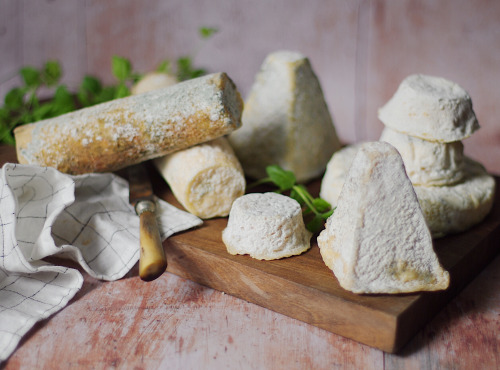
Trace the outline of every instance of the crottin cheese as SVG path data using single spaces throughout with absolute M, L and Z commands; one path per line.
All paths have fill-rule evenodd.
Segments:
M 443 78 L 418 74 L 409 76 L 403 80 L 393 97 L 383 106 L 379 109 L 378 116 L 384 125 L 405 134 L 427 140 L 443 142 L 452 142 L 462 140 L 472 135 L 479 127 L 472 105 L 471 99 L 467 92 L 457 84 Z
M 434 251 L 431 237 L 412 185 L 406 174 L 401 157 L 395 148 L 384 142 L 376 142 L 363 144 L 356 154 L 341 192 L 335 212 L 328 220 L 325 228 L 318 237 L 318 245 L 325 264 L 331 269 L 344 289 L 357 293 L 405 293 L 419 291 L 430 291 L 446 289 L 449 284 L 449 273 L 442 268 Z
M 241 114 L 243 104 L 235 85 L 225 73 L 216 73 L 170 86 L 162 89 L 111 101 L 76 111 L 54 118 L 19 127 L 15 131 L 18 160 L 22 163 L 54 167 L 60 171 L 72 174 L 112 171 L 226 135 L 241 125 Z
M 388 127 L 385 127 L 379 140 L 387 142 L 394 146 L 402 156 L 408 176 L 414 185 L 431 186 L 453 185 L 461 181 L 465 177 L 464 165 L 463 145 L 461 141 L 446 143 L 424 140 L 400 133 Z
M 231 208 L 233 201 L 244 194 L 246 183 L 242 168 L 232 149 L 224 136 L 212 141 L 194 146 L 165 156 L 154 160 L 155 166 L 169 185 L 175 197 L 188 211 L 197 216 L 204 219 L 227 216 Z
M 243 112 L 241 128 L 230 135 L 229 139 L 242 165 L 247 176 L 254 178 L 266 177 L 265 166 L 276 164 L 287 170 L 293 171 L 298 181 L 303 182 L 318 176 L 324 171 L 326 164 L 334 151 L 341 147 L 318 80 L 311 67 L 309 60 L 298 52 L 280 51 L 270 54 L 264 61 L 252 87 Z
M 247 194 L 235 200 L 230 211 L 227 227 L 223 230 L 222 238 L 229 254 L 247 254 L 256 259 L 263 260 L 273 260 L 300 254 L 310 249 L 310 239 L 312 235 L 305 227 L 301 208 L 298 202 L 291 198 L 277 193 L 271 192 L 267 193 L 253 193 Z

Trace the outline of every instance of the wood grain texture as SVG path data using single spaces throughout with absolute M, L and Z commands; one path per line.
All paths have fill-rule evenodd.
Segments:
M 332 273 L 324 264 L 314 239 L 310 250 L 299 256 L 273 261 L 259 261 L 246 256 L 233 256 L 228 254 L 221 238 L 221 234 L 227 223 L 227 219 L 208 220 L 198 229 L 172 237 L 167 242 L 166 250 L 169 263 L 168 271 L 197 282 L 289 316 L 391 353 L 397 352 L 407 342 L 499 252 L 498 241 L 500 237 L 500 196 L 498 193 L 493 211 L 481 224 L 467 232 L 439 239 L 434 242 L 435 249 L 444 268 L 450 272 L 451 284 L 447 291 L 427 293 L 398 295 L 356 295 L 342 289 Z M 320 181 L 311 184 L 311 191 L 313 195 L 318 193 Z M 175 204 L 175 199 L 165 192 L 164 197 Z
M 154 282 L 146 283 L 139 279 L 137 266 L 122 279 L 114 282 L 98 281 L 85 274 L 83 288 L 65 309 L 35 326 L 21 342 L 14 354 L 2 366 L 6 369 L 33 368 L 133 368 L 210 369 L 233 368 L 249 369 L 306 368 L 322 369 L 343 368 L 350 369 L 447 368 L 462 369 L 499 367 L 500 325 L 500 257 L 496 257 L 468 287 L 452 301 L 403 348 L 400 354 L 389 354 L 237 298 L 209 288 L 167 272 Z M 9 147 L 0 146 L 0 163 L 15 162 L 15 151 Z M 166 184 L 156 182 L 156 190 L 159 194 L 166 189 Z

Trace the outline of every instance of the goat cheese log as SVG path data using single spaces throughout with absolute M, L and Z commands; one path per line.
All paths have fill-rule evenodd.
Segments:
M 113 171 L 226 135 L 241 126 L 241 117 L 243 102 L 235 85 L 225 73 L 216 73 L 173 85 L 165 88 L 123 98 L 86 108 L 57 117 L 22 126 L 15 130 L 17 153 L 19 163 L 54 167 L 62 172 L 73 174 Z
M 155 159 L 154 164 L 160 173 L 169 185 L 175 197 L 188 211 L 197 216 L 204 219 L 216 217 L 224 217 L 228 215 L 234 200 L 244 194 L 246 184 L 243 170 L 233 150 L 224 136 L 212 141 L 198 145 Z

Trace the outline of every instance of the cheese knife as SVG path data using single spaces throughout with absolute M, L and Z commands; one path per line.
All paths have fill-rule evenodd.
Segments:
M 129 200 L 134 207 L 136 212 L 140 219 L 140 248 L 139 275 L 142 280 L 147 281 L 151 281 L 159 277 L 166 270 L 167 262 L 160 236 L 156 219 L 156 205 L 151 183 L 146 169 L 142 163 L 128 167 L 128 173 L 129 185 L 130 189 Z

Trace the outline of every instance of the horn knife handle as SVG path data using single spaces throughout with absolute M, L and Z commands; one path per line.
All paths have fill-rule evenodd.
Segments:
M 140 278 L 145 281 L 151 281 L 159 277 L 166 270 L 167 262 L 160 236 L 156 219 L 154 203 L 150 201 L 142 201 L 137 203 L 136 209 L 140 219 L 140 250 L 139 273 Z

